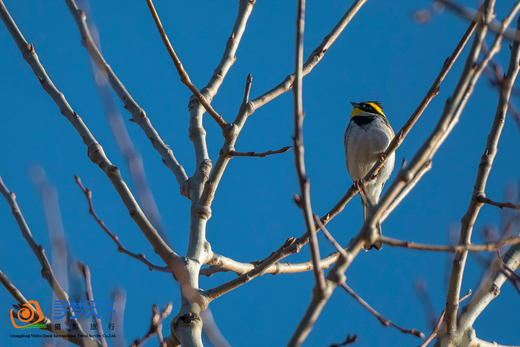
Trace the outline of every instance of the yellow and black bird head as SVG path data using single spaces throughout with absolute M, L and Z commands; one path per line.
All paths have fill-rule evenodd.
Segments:
M 382 116 L 386 118 L 386 116 L 383 111 L 382 109 L 382 105 L 378 102 L 374 101 L 369 101 L 367 102 L 363 102 L 359 103 L 351 102 L 352 106 L 354 107 L 351 113 L 351 118 L 355 116 L 360 115 L 366 113 L 373 114 L 377 114 Z

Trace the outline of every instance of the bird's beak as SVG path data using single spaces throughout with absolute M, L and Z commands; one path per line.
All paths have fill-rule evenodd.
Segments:
M 350 102 L 353 107 L 359 107 L 359 104 L 354 102 Z

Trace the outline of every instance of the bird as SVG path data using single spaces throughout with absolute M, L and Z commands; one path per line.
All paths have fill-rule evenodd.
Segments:
M 381 103 L 375 101 L 359 102 L 351 102 L 353 109 L 350 116 L 350 120 L 344 136 L 345 155 L 347 170 L 355 185 L 358 186 L 360 181 L 370 170 L 380 158 L 394 137 L 394 132 L 383 110 Z M 376 177 L 364 184 L 364 188 L 361 192 L 361 197 L 363 208 L 363 217 L 365 222 L 372 207 L 378 203 L 384 185 L 390 177 L 394 167 L 395 159 L 395 153 L 393 152 L 388 157 Z M 373 247 L 380 250 L 383 244 L 379 241 L 374 244 L 365 246 L 366 250 Z M 377 225 L 378 232 L 381 236 L 381 226 Z

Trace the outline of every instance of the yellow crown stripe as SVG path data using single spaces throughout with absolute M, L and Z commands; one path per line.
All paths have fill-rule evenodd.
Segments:
M 375 103 L 373 102 L 368 102 L 368 104 L 372 106 L 378 113 L 384 116 L 386 115 L 383 112 L 381 107 Z
M 357 107 L 354 107 L 351 114 L 351 118 L 359 114 L 364 113 L 366 112 Z

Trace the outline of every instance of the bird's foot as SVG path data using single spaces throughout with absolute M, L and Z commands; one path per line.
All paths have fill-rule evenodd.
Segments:
M 385 158 L 384 153 L 380 153 L 379 156 L 379 160 L 382 162 L 381 167 L 381 168 L 385 168 L 385 162 L 386 156 Z

